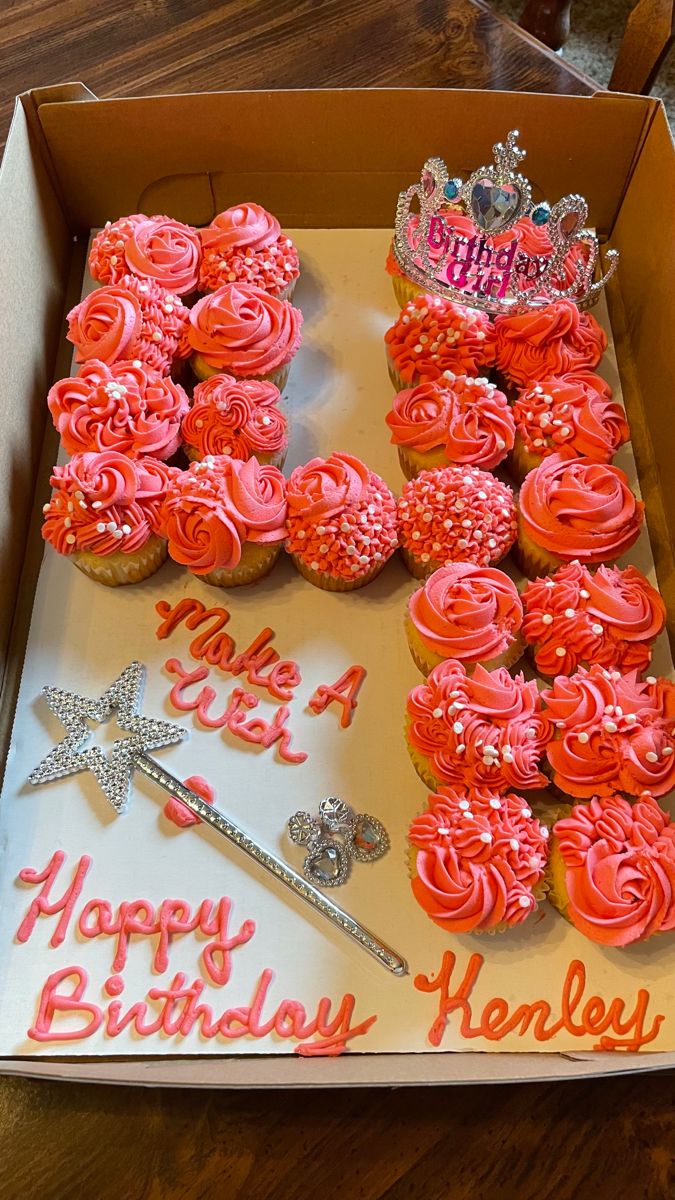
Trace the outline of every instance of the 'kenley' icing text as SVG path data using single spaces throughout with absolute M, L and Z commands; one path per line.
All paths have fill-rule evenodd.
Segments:
M 500 1041 L 511 1033 L 522 1038 L 529 1030 L 537 1043 L 549 1042 L 562 1032 L 580 1038 L 595 1038 L 592 1049 L 638 1051 L 656 1038 L 665 1019 L 664 1015 L 657 1014 L 648 1020 L 647 1011 L 651 996 L 645 988 L 638 989 L 633 1008 L 629 1011 L 629 1002 L 620 997 L 605 999 L 597 995 L 586 996 L 587 977 L 586 966 L 579 960 L 570 961 L 561 990 L 558 1016 L 554 1014 L 552 1004 L 545 998 L 512 1005 L 502 997 L 489 998 L 481 1007 L 471 996 L 484 966 L 484 957 L 478 953 L 471 954 L 462 979 L 452 980 L 458 957 L 450 950 L 444 953 L 437 976 L 418 974 L 413 983 L 417 990 L 427 993 L 439 992 L 438 1013 L 428 1033 L 429 1043 L 440 1047 L 449 1020 L 455 1013 L 459 1024 L 459 1031 L 463 1039 L 483 1038 L 488 1041 Z

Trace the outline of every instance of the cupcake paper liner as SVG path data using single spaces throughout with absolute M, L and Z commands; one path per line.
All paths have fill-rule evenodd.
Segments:
M 306 565 L 299 556 L 291 553 L 290 557 L 299 573 L 307 580 L 315 586 L 323 590 L 335 592 L 344 592 L 356 590 L 367 585 L 381 573 L 385 563 L 378 564 L 372 568 L 365 574 L 353 579 L 349 579 L 341 577 L 334 577 L 324 572 L 319 572 Z
M 240 375 L 231 368 L 227 368 L 227 374 L 238 380 L 244 381 L 251 380 L 263 382 L 270 382 L 276 385 L 281 393 L 287 383 L 290 370 L 290 362 L 265 375 Z M 215 367 L 211 366 L 201 354 L 193 354 L 190 360 L 192 370 L 199 381 L 203 382 L 214 375 L 222 373 L 226 369 L 221 366 Z
M 418 475 L 420 471 L 455 465 L 448 457 L 443 447 L 438 447 L 426 452 L 417 451 L 412 448 L 397 446 L 400 467 L 406 479 L 411 480 Z
M 256 582 L 268 574 L 274 565 L 279 555 L 282 543 L 265 545 L 249 542 L 243 545 L 240 563 L 233 569 L 220 568 L 200 577 L 208 584 L 223 588 L 242 586 Z
M 79 570 L 92 579 L 107 586 L 114 587 L 140 582 L 155 573 L 167 558 L 167 542 L 154 534 L 140 549 L 130 554 L 118 551 L 108 555 L 97 555 L 88 551 L 76 551 L 70 556 Z

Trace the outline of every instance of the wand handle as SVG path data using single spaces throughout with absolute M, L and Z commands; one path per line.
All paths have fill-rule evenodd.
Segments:
M 185 806 L 200 819 L 246 854 L 363 948 L 395 976 L 408 974 L 407 964 L 404 959 L 275 855 L 262 847 L 228 818 L 208 804 L 151 757 L 142 752 L 135 756 L 135 763 L 144 774 Z

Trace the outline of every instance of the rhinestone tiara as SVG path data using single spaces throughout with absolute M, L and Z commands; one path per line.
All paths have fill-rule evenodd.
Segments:
M 588 214 L 587 202 L 578 193 L 565 196 L 552 205 L 533 201 L 530 181 L 516 169 L 526 152 L 517 145 L 518 130 L 512 130 L 505 141 L 493 146 L 493 162 L 474 171 L 466 180 L 450 176 L 444 161 L 436 156 L 425 161 L 419 181 L 399 194 L 393 244 L 394 256 L 404 274 L 426 291 L 495 315 L 526 311 L 562 299 L 571 299 L 581 308 L 590 308 L 617 267 L 618 251 L 606 250 L 604 275 L 600 266 L 597 236 L 585 226 Z M 534 254 L 524 248 L 517 224 L 527 217 L 543 234 L 541 252 Z

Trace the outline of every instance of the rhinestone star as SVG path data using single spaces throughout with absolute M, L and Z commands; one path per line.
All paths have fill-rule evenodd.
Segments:
M 55 746 L 29 775 L 29 782 L 36 785 L 86 770 L 92 771 L 105 795 L 119 814 L 128 804 L 132 777 L 138 756 L 150 750 L 177 743 L 187 736 L 187 730 L 167 721 L 144 717 L 139 712 L 145 675 L 143 664 L 132 662 L 104 692 L 99 699 L 92 699 L 54 687 L 45 687 L 42 692 L 49 706 L 67 731 L 67 736 Z M 99 745 L 83 748 L 92 736 L 91 721 L 101 723 L 109 719 L 114 710 L 119 728 L 130 735 L 113 742 L 109 758 Z

